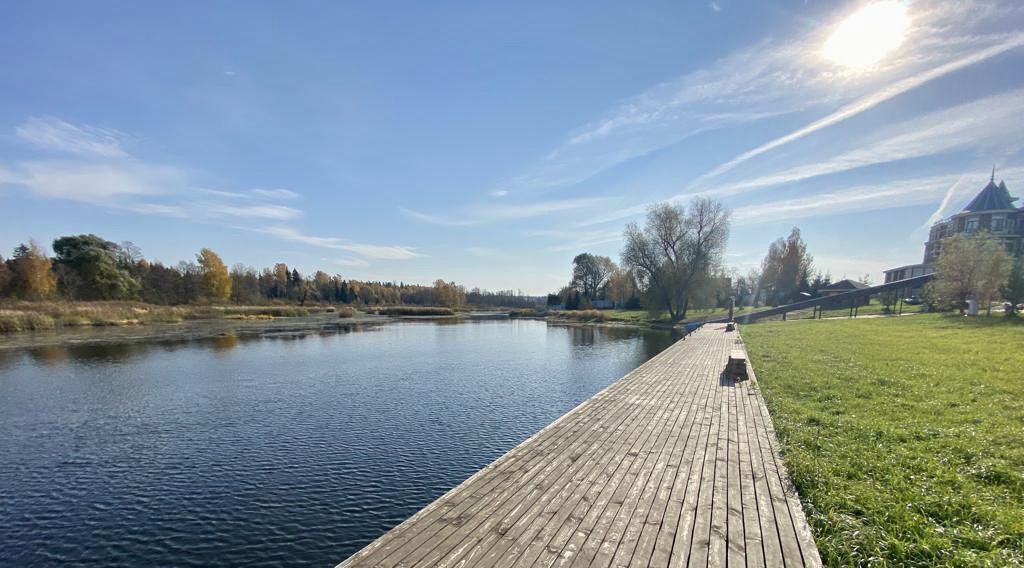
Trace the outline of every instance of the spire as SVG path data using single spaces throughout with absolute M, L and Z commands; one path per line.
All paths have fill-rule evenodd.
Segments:
M 991 177 L 990 180 L 991 183 L 994 183 L 994 179 L 996 167 L 995 164 L 993 164 Z

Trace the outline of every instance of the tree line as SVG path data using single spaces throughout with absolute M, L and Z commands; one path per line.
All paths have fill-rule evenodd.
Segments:
M 493 292 L 475 288 L 467 292 L 463 286 L 439 278 L 432 286 L 390 282 L 352 280 L 320 271 L 305 276 L 283 262 L 260 270 L 240 264 L 228 267 L 218 254 L 204 247 L 193 260 L 171 265 L 145 259 L 137 246 L 130 242 L 116 243 L 90 234 L 61 237 L 52 242 L 53 258 L 49 257 L 43 247 L 34 241 L 16 246 L 10 259 L 0 258 L 0 297 L 37 301 L 58 299 L 77 301 L 113 300 L 134 300 L 163 305 L 177 305 L 203 302 L 248 305 L 271 303 L 334 303 L 367 305 L 404 304 L 458 307 L 467 304 L 490 306 L 528 307 L 536 305 L 540 300 L 512 290 Z

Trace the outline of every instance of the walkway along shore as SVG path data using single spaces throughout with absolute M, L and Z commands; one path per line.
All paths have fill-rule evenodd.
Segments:
M 436 566 L 817 566 L 821 563 L 797 496 L 781 458 L 772 423 L 751 372 L 751 380 L 738 381 L 723 375 L 731 350 L 741 347 L 739 333 L 726 331 L 725 324 L 707 324 L 552 423 L 339 565 L 343 567 Z

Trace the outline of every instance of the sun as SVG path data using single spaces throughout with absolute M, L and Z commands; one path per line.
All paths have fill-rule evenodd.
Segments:
M 828 59 L 848 68 L 865 68 L 877 64 L 902 44 L 909 26 L 909 18 L 904 5 L 899 1 L 887 0 L 869 4 L 859 9 L 841 22 L 825 43 L 822 53 Z

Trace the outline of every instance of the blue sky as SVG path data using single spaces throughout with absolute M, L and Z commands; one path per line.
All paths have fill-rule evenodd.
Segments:
M 957 211 L 985 182 L 994 163 L 1014 195 L 1024 195 L 1024 6 L 1016 2 L 898 2 L 908 24 L 901 43 L 872 65 L 852 67 L 826 54 L 830 36 L 866 2 L 716 2 L 349 2 L 198 2 L 166 4 L 134 2 L 22 2 L 8 6 L 0 30 L 0 254 L 31 237 L 45 244 L 60 235 L 92 232 L 114 241 L 132 240 L 148 258 L 175 263 L 211 246 L 228 262 L 260 267 L 283 261 L 306 272 L 319 268 L 354 278 L 428 283 L 441 276 L 471 286 L 544 293 L 566 282 L 572 256 L 585 251 L 618 258 L 623 226 L 656 202 L 714 195 L 734 210 L 734 225 L 726 262 L 742 273 L 759 262 L 770 241 L 799 226 L 820 269 L 853 277 L 920 260 L 929 222 Z

